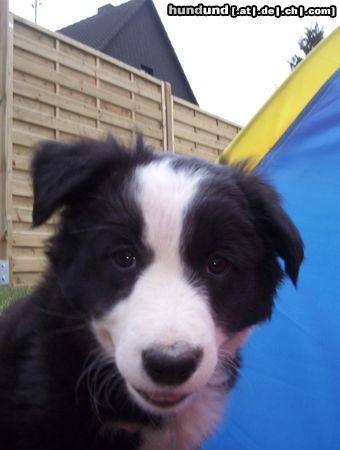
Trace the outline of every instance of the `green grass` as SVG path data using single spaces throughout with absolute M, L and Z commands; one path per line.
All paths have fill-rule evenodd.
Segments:
M 5 309 L 11 304 L 20 298 L 26 295 L 31 289 L 30 287 L 26 286 L 12 287 L 4 286 L 0 286 L 0 312 Z

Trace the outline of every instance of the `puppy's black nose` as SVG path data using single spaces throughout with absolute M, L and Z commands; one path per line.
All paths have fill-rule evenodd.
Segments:
M 197 347 L 192 347 L 187 344 L 179 343 L 168 347 L 166 346 L 162 346 L 152 347 L 143 351 L 142 353 L 143 367 L 152 380 L 158 384 L 169 385 L 176 385 L 184 383 L 194 372 L 198 366 L 202 357 L 203 351 Z

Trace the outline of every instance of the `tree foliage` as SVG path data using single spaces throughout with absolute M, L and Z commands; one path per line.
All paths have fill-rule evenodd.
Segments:
M 308 55 L 311 50 L 324 38 L 324 28 L 319 28 L 318 22 L 315 24 L 305 28 L 305 34 L 299 38 L 298 43 L 299 48 L 303 52 L 304 56 Z M 291 70 L 294 70 L 297 65 L 303 60 L 303 56 L 298 55 L 294 54 L 289 62 Z

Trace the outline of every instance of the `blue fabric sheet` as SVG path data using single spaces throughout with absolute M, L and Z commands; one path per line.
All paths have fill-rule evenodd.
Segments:
M 297 291 L 287 280 L 280 290 L 272 322 L 257 327 L 244 349 L 244 364 L 239 383 L 231 395 L 223 422 L 217 433 L 205 446 L 204 450 L 340 450 L 340 112 L 340 71 L 337 71 L 318 93 L 262 162 L 259 168 L 281 193 L 285 207 L 300 230 L 305 242 L 306 258 L 301 271 Z

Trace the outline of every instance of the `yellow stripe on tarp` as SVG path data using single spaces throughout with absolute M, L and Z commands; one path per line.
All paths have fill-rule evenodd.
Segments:
M 340 66 L 340 26 L 329 37 L 321 41 L 299 65 L 263 106 L 247 125 L 240 132 L 219 157 L 218 162 L 234 163 L 247 159 L 249 168 L 254 168 L 271 149 L 318 91 Z

